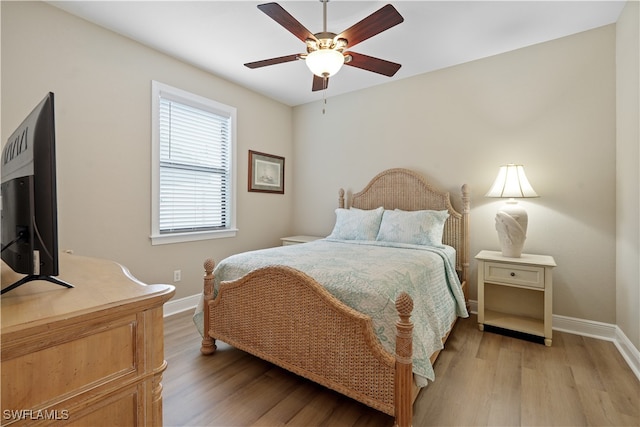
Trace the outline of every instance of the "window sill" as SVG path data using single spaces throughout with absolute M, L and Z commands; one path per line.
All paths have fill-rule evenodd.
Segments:
M 155 234 L 150 236 L 152 246 L 153 245 L 158 245 L 178 243 L 223 238 L 235 237 L 237 233 L 238 229 L 235 228 L 231 229 L 210 231 L 194 232 L 183 233 L 161 234 L 163 235 Z

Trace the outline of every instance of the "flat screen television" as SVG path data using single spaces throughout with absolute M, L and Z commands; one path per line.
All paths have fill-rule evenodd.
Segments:
M 2 200 L 1 221 L 1 258 L 14 272 L 27 275 L 1 290 L 2 294 L 30 281 L 37 280 L 45 280 L 66 287 L 73 286 L 54 277 L 59 275 L 58 253 L 55 139 L 54 95 L 50 92 L 33 110 L 9 138 L 2 151 L 0 188 Z

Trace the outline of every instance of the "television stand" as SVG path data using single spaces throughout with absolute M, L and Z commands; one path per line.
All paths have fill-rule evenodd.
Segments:
M 52 276 L 42 275 L 27 275 L 9 286 L 5 288 L 0 291 L 0 295 L 1 295 L 31 281 L 37 280 L 41 280 L 46 281 L 68 288 L 73 288 L 74 286 Z

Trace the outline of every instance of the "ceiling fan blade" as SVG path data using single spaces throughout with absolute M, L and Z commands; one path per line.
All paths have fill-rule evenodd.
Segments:
M 381 59 L 362 54 L 351 52 L 345 52 L 345 55 L 350 55 L 352 59 L 344 64 L 347 65 L 373 72 L 390 77 L 394 75 L 401 68 L 401 64 L 396 63 Z
M 403 22 L 404 18 L 399 13 L 391 4 L 387 5 L 360 21 L 338 35 L 338 37 L 347 39 L 350 48 L 361 42 Z
M 247 67 L 253 69 L 271 65 L 294 61 L 299 59 L 299 54 L 290 55 L 262 60 L 243 64 Z
M 283 8 L 278 3 L 267 3 L 256 6 L 262 11 L 298 38 L 304 43 L 309 37 L 314 40 L 316 39 L 314 35 Z
M 312 91 L 317 91 L 325 89 L 329 88 L 328 87 L 329 78 L 320 77 L 314 74 L 313 77 Z

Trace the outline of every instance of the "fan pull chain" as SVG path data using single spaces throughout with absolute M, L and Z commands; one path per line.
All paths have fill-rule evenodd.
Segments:
M 326 97 L 326 93 L 328 85 L 327 77 L 324 77 L 323 80 L 323 91 L 322 89 L 323 97 L 323 107 L 322 111 L 323 115 L 325 114 L 326 110 L 326 106 L 327 102 Z
M 323 89 L 323 105 L 322 112 L 324 116 L 327 102 L 326 99 L 326 89 L 327 88 Z

